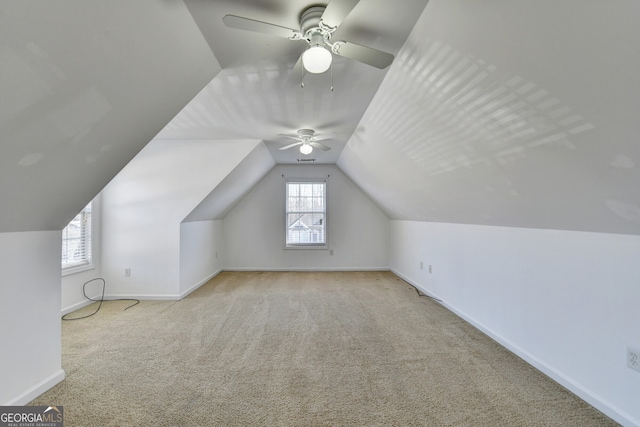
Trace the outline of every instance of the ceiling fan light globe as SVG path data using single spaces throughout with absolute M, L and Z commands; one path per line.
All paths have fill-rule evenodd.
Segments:
M 307 155 L 311 153 L 313 150 L 313 148 L 308 144 L 302 144 L 300 147 L 300 151 L 303 155 Z
M 309 73 L 323 73 L 329 69 L 332 61 L 332 54 L 328 50 L 321 46 L 316 45 L 311 47 L 303 53 L 302 60 L 304 67 Z

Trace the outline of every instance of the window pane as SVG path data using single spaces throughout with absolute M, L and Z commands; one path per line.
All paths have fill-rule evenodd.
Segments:
M 300 210 L 299 205 L 299 199 L 295 197 L 289 197 L 288 202 L 288 211 L 298 211 Z
M 324 200 L 321 198 L 315 197 L 313 200 L 313 210 L 316 211 L 320 210 L 321 212 L 324 208 Z
M 320 244 L 325 242 L 324 214 L 320 213 L 307 214 L 288 214 L 287 224 L 289 224 L 287 232 L 287 243 L 302 244 L 309 244 L 313 243 Z
M 286 240 L 287 244 L 300 245 L 323 245 L 326 243 L 325 200 L 325 182 L 288 182 L 286 185 L 287 197 Z
M 91 204 L 84 208 L 65 228 L 62 233 L 62 254 L 61 258 L 62 268 L 67 268 L 81 265 L 90 264 L 91 260 Z

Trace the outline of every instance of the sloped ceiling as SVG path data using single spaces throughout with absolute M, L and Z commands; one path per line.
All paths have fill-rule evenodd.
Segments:
M 25 0 L 3 3 L 0 18 L 0 200 L 0 231 L 61 229 L 154 135 L 163 140 L 262 140 L 276 163 L 297 163 L 300 157 L 296 150 L 278 151 L 286 142 L 274 136 L 304 128 L 337 133 L 326 156 L 317 155 L 317 163 L 335 163 L 394 219 L 640 234 L 640 144 L 637 139 L 640 129 L 640 30 L 636 22 L 640 12 L 638 0 L 619 0 L 614 3 L 577 0 L 530 2 L 451 0 L 361 0 L 335 36 L 398 55 L 392 66 L 383 71 L 341 58 L 335 58 L 332 93 L 330 74 L 305 78 L 305 89 L 290 84 L 289 72 L 303 48 L 293 42 L 226 28 L 220 18 L 229 13 L 295 28 L 307 1 L 164 0 L 112 1 L 98 4 L 75 0 L 48 2 Z M 260 153 L 259 167 L 264 168 L 271 162 Z M 194 211 L 194 217 L 206 211 L 203 204 Z M 219 215 L 226 207 L 212 209 Z M 197 97 L 176 115 L 198 93 Z
M 640 3 L 633 0 L 617 0 L 614 5 L 605 2 L 570 0 L 559 2 L 432 0 L 427 6 L 337 162 L 339 166 L 394 219 L 640 234 L 640 48 Z
M 146 224 L 139 229 L 146 232 L 144 228 L 150 224 L 159 224 L 167 229 L 181 222 L 209 193 L 211 188 L 215 188 L 232 174 L 237 167 L 254 153 L 253 157 L 261 161 L 260 151 L 255 148 L 264 145 L 258 140 L 213 140 L 175 141 L 155 140 L 147 144 L 123 170 L 109 183 L 104 192 L 103 204 L 109 210 L 103 214 L 111 221 L 116 223 L 113 228 L 125 229 L 127 234 L 139 221 Z
M 207 197 L 203 199 L 189 215 L 185 218 L 183 222 L 190 222 L 224 218 L 226 215 L 237 203 L 244 196 L 275 166 L 275 162 L 268 150 L 263 143 L 260 143 L 215 187 Z
M 233 14 L 298 30 L 300 13 L 315 3 L 305 0 L 215 0 L 185 0 L 186 5 L 224 70 L 156 138 L 175 140 L 183 139 L 238 138 L 262 139 L 277 163 L 297 163 L 302 156 L 297 149 L 281 151 L 277 148 L 290 144 L 291 140 L 278 138 L 277 134 L 295 134 L 298 129 L 310 128 L 319 133 L 336 133 L 336 138 L 325 141 L 333 150 L 326 152 L 315 150 L 311 158 L 316 163 L 335 163 L 342 149 L 353 132 L 388 69 L 382 70 L 334 55 L 333 71 L 318 75 L 307 74 L 304 79 L 304 89 L 298 84 L 301 77 L 290 73 L 307 44 L 302 41 L 295 41 L 226 27 L 221 19 L 226 15 Z M 387 0 L 361 0 L 349 14 L 331 40 L 346 40 L 394 54 L 398 52 L 428 0 L 400 0 L 391 5 Z
M 0 214 L 0 231 L 51 230 L 63 228 L 169 120 L 220 71 L 220 67 L 182 1 L 156 0 L 92 2 L 72 0 L 40 1 L 39 0 L 3 1 L 0 10 L 0 197 L 2 204 Z

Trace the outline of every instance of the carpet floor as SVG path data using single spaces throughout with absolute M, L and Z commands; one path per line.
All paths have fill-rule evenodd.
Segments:
M 431 299 L 419 295 L 411 286 L 389 272 L 223 272 L 181 301 L 145 301 L 125 311 L 129 301 L 107 302 L 92 318 L 62 323 L 62 359 L 67 379 L 30 403 L 31 405 L 64 405 L 65 426 L 513 426 L 615 426 L 614 422 Z M 77 317 L 95 310 L 94 304 L 72 314 Z

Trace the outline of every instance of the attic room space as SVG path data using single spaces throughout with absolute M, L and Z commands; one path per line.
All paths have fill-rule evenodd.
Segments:
M 105 278 L 105 298 L 180 301 L 224 271 L 390 271 L 598 410 L 623 426 L 640 426 L 640 375 L 629 356 L 640 353 L 640 140 L 640 26 L 640 2 L 633 0 L 597 1 L 402 0 L 400 5 L 382 0 L 333 0 L 316 14 L 338 24 L 329 41 L 339 41 L 328 72 L 315 74 L 302 70 L 306 41 L 242 29 L 243 17 L 297 30 L 316 19 L 308 1 L 202 0 L 82 2 L 0 1 L 0 271 L 3 280 L 0 289 L 0 405 L 24 405 L 64 380 L 60 317 L 87 305 L 82 284 L 97 277 Z M 322 246 L 294 250 L 285 244 L 287 182 L 325 184 L 324 219 L 288 223 L 307 230 L 323 225 Z M 91 201 L 91 268 L 72 273 L 60 271 L 62 230 Z

